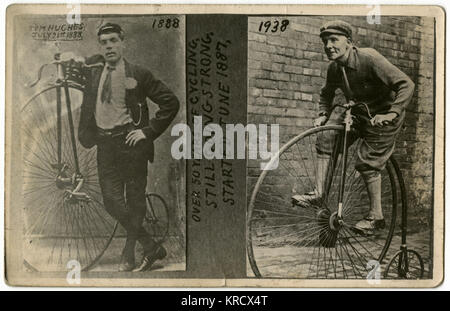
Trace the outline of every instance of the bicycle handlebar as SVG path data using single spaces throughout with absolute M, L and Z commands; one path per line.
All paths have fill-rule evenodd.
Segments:
M 35 82 L 27 84 L 26 86 L 29 87 L 33 87 L 39 82 L 41 78 L 42 72 L 44 68 L 45 67 L 51 64 L 50 62 L 49 64 L 45 64 L 40 67 L 38 71 L 38 73 L 37 80 Z
M 330 110 L 330 115 L 336 107 L 341 107 L 347 110 L 360 106 L 364 106 L 370 119 L 374 118 L 373 117 L 371 114 L 367 104 L 365 103 L 359 102 L 361 103 L 357 103 L 352 100 L 345 104 L 337 104 L 333 105 L 331 111 Z
M 58 53 L 54 55 L 55 60 L 49 63 L 44 64 L 39 68 L 36 81 L 33 82 L 27 85 L 27 87 L 33 87 L 41 80 L 42 74 L 43 71 L 46 66 L 52 65 L 61 66 L 62 64 L 67 63 L 73 62 L 78 64 L 82 68 L 89 68 L 97 66 L 102 65 L 102 63 L 86 64 L 85 61 L 84 57 L 80 57 L 75 55 L 74 54 L 69 52 L 70 53 Z

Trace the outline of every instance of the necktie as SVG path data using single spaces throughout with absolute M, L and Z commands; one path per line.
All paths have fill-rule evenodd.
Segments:
M 110 103 L 112 94 L 111 79 L 111 74 L 114 69 L 115 71 L 115 67 L 107 65 L 107 73 L 104 82 L 101 97 L 102 103 Z

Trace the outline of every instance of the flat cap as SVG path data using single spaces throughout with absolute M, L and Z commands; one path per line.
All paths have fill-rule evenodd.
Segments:
M 352 29 L 351 25 L 346 22 L 339 20 L 333 20 L 335 21 L 330 21 L 324 24 L 320 29 L 320 37 L 322 37 L 327 34 L 334 34 L 343 35 L 350 39 L 352 39 Z
M 114 33 L 123 34 L 123 30 L 122 29 L 118 24 L 111 23 L 107 23 L 103 25 L 102 25 L 98 31 L 97 35 L 100 36 L 101 34 L 105 34 Z

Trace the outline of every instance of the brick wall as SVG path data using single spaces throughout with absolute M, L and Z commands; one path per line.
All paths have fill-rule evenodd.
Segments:
M 325 81 L 328 63 L 319 35 L 319 28 L 325 21 L 336 19 L 333 17 L 289 17 L 290 23 L 286 32 L 265 33 L 257 31 L 262 18 L 249 18 L 249 49 L 248 72 L 249 78 L 248 123 L 280 123 L 281 143 L 312 126 L 312 119 L 317 115 L 319 92 Z M 355 44 L 360 47 L 373 47 L 409 76 L 416 85 L 415 95 L 407 110 L 406 122 L 398 139 L 395 153 L 407 181 L 410 209 L 410 219 L 414 223 L 425 227 L 429 224 L 432 198 L 432 168 L 434 95 L 433 91 L 434 33 L 434 20 L 420 17 L 381 17 L 381 23 L 376 25 L 368 24 L 365 17 L 338 17 L 353 25 Z M 261 172 L 256 161 L 249 161 L 248 170 L 250 193 L 257 177 Z

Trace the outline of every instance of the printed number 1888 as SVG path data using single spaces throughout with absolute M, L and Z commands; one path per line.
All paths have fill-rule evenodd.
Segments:
M 160 20 L 155 19 L 152 25 L 152 28 L 168 28 L 166 29 L 173 28 L 178 28 L 179 26 L 179 19 L 177 18 L 172 18 L 174 19 L 168 18 L 166 19 L 158 19 Z
M 289 24 L 289 20 L 282 20 L 281 22 L 277 20 L 273 21 L 273 22 L 269 20 L 270 21 L 261 21 L 260 25 L 259 26 L 259 32 L 266 32 L 266 33 L 270 31 L 274 33 L 278 31 L 283 32 L 286 30 Z

